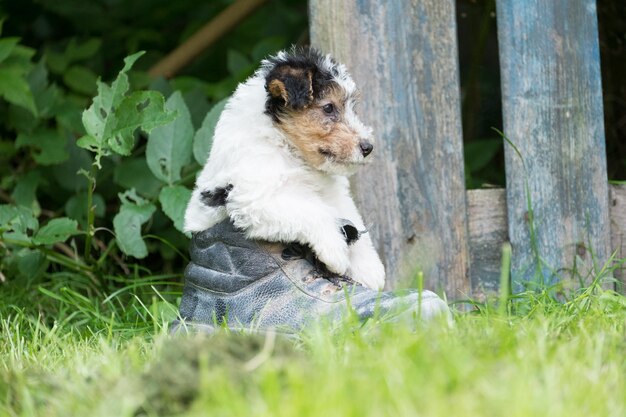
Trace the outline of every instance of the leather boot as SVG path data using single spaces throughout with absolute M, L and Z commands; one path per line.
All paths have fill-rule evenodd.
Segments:
M 339 276 L 328 271 L 316 258 L 308 247 L 298 244 L 286 244 L 257 241 L 248 239 L 227 220 L 197 234 L 193 236 L 190 249 L 191 261 L 185 270 L 185 282 L 180 308 L 181 320 L 172 323 L 172 332 L 190 329 L 210 332 L 216 328 L 224 326 L 234 330 L 265 331 L 271 329 L 281 332 L 296 332 L 313 321 L 324 320 L 336 321 L 355 313 L 360 321 L 373 317 L 403 317 L 418 315 L 424 321 L 443 314 L 450 321 L 450 313 L 447 304 L 433 292 L 427 291 L 408 290 L 401 292 L 383 292 L 369 289 L 344 276 Z M 355 237 L 348 226 L 347 231 L 351 238 Z

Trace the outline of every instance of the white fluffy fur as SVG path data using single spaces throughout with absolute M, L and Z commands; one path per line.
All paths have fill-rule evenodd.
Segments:
M 347 176 L 354 167 L 338 167 L 330 161 L 320 169 L 313 169 L 304 163 L 282 132 L 276 128 L 270 116 L 265 113 L 266 92 L 264 86 L 268 62 L 264 66 L 252 77 L 240 85 L 226 105 L 217 125 L 211 151 L 207 162 L 199 176 L 185 215 L 185 229 L 191 232 L 202 231 L 229 217 L 237 227 L 245 231 L 249 238 L 286 242 L 298 242 L 309 245 L 320 260 L 332 271 L 339 274 L 345 274 L 371 288 L 382 289 L 385 279 L 384 268 L 368 234 L 363 234 L 358 241 L 348 247 L 338 227 L 338 219 L 350 219 L 360 231 L 366 227 L 351 197 Z M 225 206 L 209 207 L 200 200 L 202 191 L 223 187 L 233 184 Z M 345 119 L 356 131 L 371 139 L 371 131 L 361 123 L 349 106 Z M 335 79 L 348 93 L 355 89 L 354 83 L 340 64 Z M 360 153 L 355 152 L 355 167 L 364 162 Z M 327 56 L 327 66 L 334 65 Z

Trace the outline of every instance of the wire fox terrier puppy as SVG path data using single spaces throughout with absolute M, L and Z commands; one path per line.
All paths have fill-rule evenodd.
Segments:
M 225 106 L 216 127 L 212 148 L 207 162 L 198 178 L 185 214 L 185 230 L 192 232 L 202 231 L 228 218 L 251 239 L 288 243 L 295 242 L 309 246 L 321 262 L 332 272 L 347 276 L 373 289 L 382 289 L 385 279 L 384 268 L 367 232 L 349 245 L 340 226 L 341 219 L 348 219 L 359 231 L 366 228 L 350 194 L 348 176 L 366 163 L 373 148 L 372 130 L 360 121 L 353 109 L 359 96 L 355 84 L 344 66 L 312 49 L 294 49 L 263 61 L 256 73 L 238 87 Z

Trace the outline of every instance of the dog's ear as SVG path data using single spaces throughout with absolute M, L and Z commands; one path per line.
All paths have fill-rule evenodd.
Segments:
M 313 77 L 312 70 L 308 68 L 299 68 L 286 65 L 282 65 L 272 70 L 266 78 L 266 89 L 273 101 L 278 101 L 285 106 L 294 109 L 301 109 L 313 102 Z

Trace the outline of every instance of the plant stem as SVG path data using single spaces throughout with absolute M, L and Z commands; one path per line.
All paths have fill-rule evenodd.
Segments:
M 89 264 L 91 261 L 91 241 L 94 234 L 94 230 L 95 212 L 93 205 L 93 193 L 95 189 L 96 183 L 96 168 L 95 164 L 92 164 L 89 174 L 87 176 L 88 181 L 87 194 L 87 232 L 84 251 L 84 256 L 85 262 Z
M 510 293 L 510 275 L 511 255 L 512 249 L 510 243 L 507 242 L 502 245 L 502 254 L 500 282 L 498 312 L 501 317 L 507 314 L 507 310 Z

